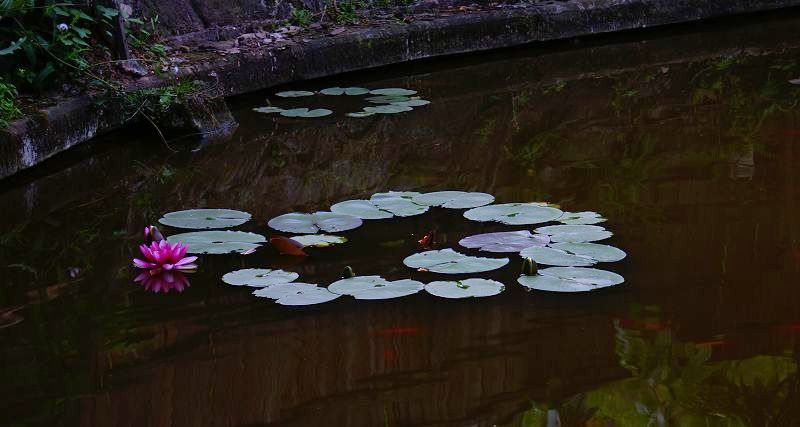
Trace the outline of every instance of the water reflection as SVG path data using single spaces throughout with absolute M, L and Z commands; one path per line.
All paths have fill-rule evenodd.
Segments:
M 146 271 L 141 273 L 134 278 L 134 282 L 140 284 L 146 291 L 156 293 L 168 293 L 172 291 L 180 293 L 190 287 L 190 282 L 187 276 L 183 272 L 177 271 L 166 271 L 156 274 L 152 274 Z

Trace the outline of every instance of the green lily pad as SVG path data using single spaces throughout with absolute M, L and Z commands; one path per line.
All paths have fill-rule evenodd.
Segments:
M 577 225 L 588 225 L 601 223 L 607 220 L 597 212 L 587 211 L 582 212 L 565 212 L 557 221 L 564 224 Z
M 486 205 L 494 202 L 495 198 L 491 194 L 476 192 L 450 191 L 440 191 L 436 192 L 425 193 L 414 197 L 412 201 L 417 204 L 431 206 L 438 206 L 446 208 L 457 209 L 473 208 Z
M 531 258 L 535 261 L 540 264 L 555 266 L 562 266 L 585 267 L 591 266 L 595 264 L 595 260 L 572 254 L 557 249 L 546 247 L 534 247 L 525 248 L 520 254 L 524 258 Z
M 482 222 L 494 221 L 510 225 L 526 225 L 549 222 L 554 220 L 562 216 L 563 212 L 558 209 L 537 203 L 510 203 L 508 204 L 503 204 L 484 206 L 468 210 L 464 213 L 464 217 L 471 220 Z
M 575 281 L 562 279 L 555 277 L 539 275 L 534 275 L 530 276 L 522 275 L 518 279 L 518 283 L 528 288 L 542 291 L 570 293 L 577 292 L 587 292 L 595 289 L 594 286 L 583 284 Z
M 240 225 L 248 221 L 251 217 L 250 213 L 235 210 L 225 209 L 192 209 L 166 213 L 159 221 L 161 224 L 177 228 L 196 229 L 209 229 L 233 227 Z
M 289 272 L 281 270 L 261 269 L 242 269 L 230 272 L 222 276 L 222 281 L 228 284 L 235 286 L 262 287 L 292 282 L 298 278 L 299 274 L 293 272 Z
M 383 219 L 392 218 L 394 215 L 390 212 L 380 209 L 370 201 L 366 200 L 349 200 L 334 204 L 330 208 L 332 212 L 342 214 L 351 215 L 363 219 Z
M 283 108 L 268 106 L 267 107 L 263 107 L 253 108 L 253 112 L 254 111 L 261 113 L 269 114 L 274 113 L 279 113 L 284 111 L 284 109 Z
M 504 266 L 509 262 L 509 258 L 488 258 L 468 256 L 457 252 L 451 249 L 443 249 L 423 252 L 414 254 L 404 259 L 403 263 L 407 266 L 412 268 L 423 269 L 434 273 L 457 274 L 462 274 L 482 272 L 498 269 Z
M 283 296 L 275 301 L 278 305 L 295 306 L 301 306 L 318 304 L 328 302 L 340 297 L 340 295 L 329 292 L 326 288 L 314 286 L 315 287 L 304 287 L 301 289 L 297 289 L 290 293 Z
M 306 91 L 283 91 L 275 94 L 276 96 L 281 97 L 287 98 L 294 97 L 300 97 L 311 96 L 315 94 L 314 92 Z
M 353 112 L 345 114 L 349 117 L 360 118 L 372 116 L 376 114 L 377 113 L 371 112 L 360 111 L 358 112 Z
M 305 247 L 326 247 L 347 242 L 347 238 L 339 236 L 320 234 L 312 234 L 310 235 L 301 235 L 292 237 L 291 239 L 299 243 Z
M 593 259 L 600 262 L 614 262 L 622 260 L 626 257 L 626 253 L 618 248 L 612 246 L 592 243 L 552 243 L 551 247 L 577 255 Z
M 599 288 L 617 285 L 624 282 L 624 278 L 618 274 L 609 271 L 592 268 L 572 267 L 550 267 L 538 271 L 541 275 L 553 277 L 577 282 L 581 284 L 594 286 L 595 288 Z
M 314 118 L 327 116 L 333 113 L 330 109 L 316 109 L 310 110 L 307 108 L 296 108 L 294 109 L 284 110 L 280 112 L 280 115 L 285 117 L 302 118 Z
M 199 254 L 216 254 L 239 253 L 246 252 L 258 248 L 262 243 L 266 242 L 266 238 L 261 235 L 253 233 L 237 231 L 199 231 L 172 235 L 166 239 L 171 243 L 181 243 L 188 246 L 188 253 Z
M 345 88 L 339 87 L 330 87 L 332 88 L 327 88 L 320 91 L 321 94 L 332 96 L 338 96 L 343 95 L 356 96 L 368 94 L 370 92 L 369 89 L 358 87 L 349 87 Z
M 370 202 L 375 205 L 378 209 L 389 212 L 396 216 L 403 217 L 407 217 L 422 214 L 428 211 L 430 207 L 417 204 L 412 201 L 415 196 L 421 194 L 414 192 L 396 192 L 392 191 L 390 192 L 373 194 L 370 199 Z
M 540 227 L 535 230 L 537 233 L 549 235 L 552 242 L 560 242 L 579 243 L 603 240 L 611 237 L 614 234 L 600 226 L 592 225 L 554 225 L 550 226 Z
M 424 106 L 430 104 L 430 101 L 422 99 L 411 99 L 407 100 L 397 101 L 392 101 L 391 104 L 394 105 L 398 105 L 410 107 L 415 107 Z
M 388 114 L 394 114 L 411 111 L 414 109 L 412 107 L 390 104 L 371 107 L 366 107 L 362 110 L 367 113 Z
M 350 295 L 357 299 L 368 300 L 388 299 L 401 297 L 411 295 L 421 291 L 424 287 L 423 283 L 412 280 L 406 279 L 394 281 L 388 281 L 379 276 L 357 276 L 340 280 L 333 283 L 327 289 L 333 293 L 345 295 Z
M 307 291 L 318 286 L 318 285 L 298 282 L 293 282 L 289 283 L 281 283 L 269 285 L 256 290 L 252 294 L 258 297 L 267 298 L 276 300 L 295 293 L 299 291 Z
M 397 102 L 404 102 L 411 101 L 412 98 L 405 96 L 373 96 L 365 99 L 369 102 L 379 104 L 389 104 Z
M 300 213 L 290 213 L 278 216 L 268 221 L 268 225 L 272 228 L 283 232 L 303 234 L 315 234 L 321 230 L 332 233 L 350 230 L 361 226 L 363 222 L 360 218 L 349 215 L 344 215 L 331 212 L 317 212 L 312 214 Z
M 417 91 L 401 88 L 386 88 L 382 89 L 371 90 L 370 94 L 374 95 L 397 96 L 408 96 L 413 95 L 417 93 Z
M 453 299 L 475 297 L 485 297 L 497 295 L 503 291 L 506 287 L 501 283 L 493 280 L 473 278 L 459 281 L 435 281 L 425 285 L 425 290 L 432 295 L 444 298 L 449 298 Z
M 521 231 L 500 232 L 480 234 L 466 237 L 460 240 L 459 244 L 467 248 L 478 249 L 483 251 L 500 253 L 505 252 L 519 252 L 527 248 L 534 246 L 546 246 L 550 241 L 549 236 L 543 235 L 533 234 L 526 230 Z

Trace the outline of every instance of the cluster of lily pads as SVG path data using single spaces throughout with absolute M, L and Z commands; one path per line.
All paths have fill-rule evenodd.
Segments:
M 422 99 L 414 94 L 418 93 L 414 90 L 402 88 L 387 88 L 370 90 L 362 87 L 330 87 L 317 92 L 307 91 L 285 91 L 276 93 L 276 96 L 284 98 L 293 98 L 308 97 L 316 95 L 333 96 L 366 96 L 365 101 L 375 105 L 366 106 L 361 111 L 346 113 L 348 117 L 360 118 L 367 117 L 377 114 L 394 114 L 411 111 L 416 107 L 428 105 L 430 101 Z M 285 117 L 316 118 L 331 115 L 334 111 L 323 108 L 310 108 L 306 107 L 285 109 L 280 107 L 266 106 L 252 109 L 257 112 L 268 114 L 278 114 Z
M 267 224 L 271 229 L 295 235 L 290 239 L 300 247 L 311 246 L 323 247 L 346 242 L 346 238 L 328 233 L 339 233 L 358 228 L 366 221 L 421 215 L 433 208 L 466 209 L 462 216 L 476 222 L 494 222 L 515 226 L 526 226 L 554 223 L 529 230 L 504 231 L 472 235 L 459 240 L 459 246 L 490 253 L 517 253 L 524 261 L 524 269 L 517 282 L 526 288 L 556 292 L 586 292 L 623 283 L 623 277 L 610 271 L 594 268 L 595 264 L 620 261 L 627 255 L 621 249 L 595 242 L 610 238 L 613 234 L 598 224 L 607 220 L 596 212 L 568 212 L 548 203 L 518 203 L 494 204 L 494 197 L 486 193 L 455 191 L 442 191 L 427 193 L 391 191 L 373 194 L 369 199 L 344 201 L 332 205 L 329 211 L 308 213 L 300 212 L 287 213 L 270 219 Z M 390 281 L 378 276 L 354 276 L 350 274 L 326 287 L 297 282 L 299 274 L 280 270 L 251 268 L 233 271 L 224 275 L 222 281 L 231 285 L 256 288 L 254 296 L 270 298 L 283 305 L 305 305 L 321 303 L 346 295 L 359 299 L 386 299 L 407 296 L 424 290 L 433 295 L 446 298 L 485 297 L 501 293 L 506 287 L 498 281 L 480 278 L 436 281 L 426 284 L 410 279 Z M 442 274 L 470 274 L 498 270 L 511 262 L 509 258 L 482 257 L 467 255 L 450 248 L 418 252 L 407 257 L 402 262 L 408 267 L 418 271 Z M 208 230 L 175 234 L 167 238 L 168 242 L 185 244 L 190 254 L 250 253 L 268 241 L 263 235 L 239 231 Z M 249 213 L 228 209 L 195 209 L 169 213 L 160 219 L 160 223 L 176 228 L 207 229 L 234 227 L 246 223 L 251 217 Z M 538 270 L 538 265 L 549 266 Z

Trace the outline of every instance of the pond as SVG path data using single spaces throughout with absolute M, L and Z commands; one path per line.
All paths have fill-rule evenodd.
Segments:
M 669 425 L 786 425 L 800 417 L 796 404 L 800 383 L 800 86 L 787 82 L 800 76 L 799 16 L 786 14 L 756 23 L 736 20 L 694 27 L 567 42 L 362 72 L 276 90 L 318 90 L 329 87 L 410 88 L 432 103 L 395 114 L 346 117 L 364 106 L 358 97 L 277 98 L 274 90 L 230 100 L 239 126 L 228 141 L 200 143 L 195 135 L 170 142 L 179 152 L 169 151 L 147 127 L 107 135 L 22 177 L 4 183 L 0 195 L 0 338 L 0 417 L 5 425 L 346 425 L 539 426 L 558 417 L 563 425 Z M 308 248 L 306 257 L 281 255 L 269 244 L 248 255 L 202 255 L 197 272 L 176 284 L 143 287 L 130 263 L 143 239 L 142 230 L 168 212 L 204 206 L 249 211 L 253 219 L 234 229 L 274 236 L 266 221 L 285 213 L 324 211 L 336 203 L 385 191 L 485 191 L 501 202 L 550 202 L 572 211 L 599 211 L 614 235 L 603 242 L 625 250 L 627 258 L 603 267 L 624 277 L 624 284 L 597 291 L 565 294 L 527 290 L 517 283 L 523 260 L 515 254 L 489 254 L 460 246 L 458 240 L 475 234 L 535 228 L 466 220 L 464 210 L 434 208 L 422 215 L 373 220 L 341 234 L 349 241 L 324 248 Z M 490 279 L 504 284 L 504 292 L 485 298 L 445 299 L 423 292 L 380 302 L 347 297 L 307 307 L 286 307 L 221 281 L 223 274 L 242 268 L 281 269 L 299 274 L 298 281 L 328 286 L 349 266 L 356 274 L 427 283 L 452 277 L 403 265 L 432 229 L 437 233 L 425 246 L 511 260 L 502 269 L 459 276 Z M 269 98 L 271 105 L 331 109 L 332 115 L 308 118 L 259 113 Z M 161 226 L 167 236 L 183 231 Z

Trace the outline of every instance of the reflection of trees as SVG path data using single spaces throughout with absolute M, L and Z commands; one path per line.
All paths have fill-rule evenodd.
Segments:
M 615 351 L 622 367 L 631 372 L 631 378 L 610 383 L 596 389 L 579 394 L 563 402 L 547 404 L 534 402 L 533 407 L 519 416 L 514 425 L 529 427 L 536 426 L 554 426 L 554 419 L 559 418 L 561 426 L 642 426 L 646 425 L 715 426 L 790 426 L 800 418 L 800 408 L 797 404 L 800 393 L 800 375 L 798 371 L 798 350 L 792 351 L 793 357 L 761 355 L 746 359 L 715 362 L 710 362 L 712 343 L 683 342 L 677 339 L 669 326 L 660 322 L 657 308 L 644 308 L 629 319 L 618 319 L 614 321 L 617 345 Z

